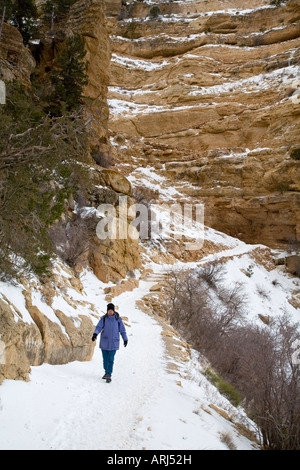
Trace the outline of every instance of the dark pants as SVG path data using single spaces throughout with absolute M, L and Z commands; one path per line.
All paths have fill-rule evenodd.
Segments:
M 104 350 L 102 349 L 103 362 L 103 366 L 106 374 L 109 376 L 113 375 L 112 374 L 114 362 L 115 354 L 116 354 L 116 350 L 110 350 L 112 351 Z

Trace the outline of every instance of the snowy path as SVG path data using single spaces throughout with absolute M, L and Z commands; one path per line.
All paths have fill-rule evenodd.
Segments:
M 152 318 L 136 308 L 136 301 L 146 294 L 152 284 L 142 280 L 139 287 L 132 292 L 126 292 L 114 299 L 121 315 L 127 316 L 130 325 L 127 329 L 129 340 L 127 348 L 121 347 L 116 356 L 112 383 L 108 384 L 101 379 L 103 373 L 101 352 L 98 346 L 98 339 L 93 358 L 90 362 L 76 362 L 57 366 L 45 364 L 32 368 L 31 379 L 28 383 L 5 380 L 0 389 L 0 450 L 143 450 L 228 449 L 219 436 L 229 432 L 237 449 L 253 449 L 253 443 L 238 434 L 233 425 L 209 407 L 212 402 L 225 409 L 232 407 L 206 380 L 201 373 L 199 363 L 192 360 L 188 363 L 177 364 L 183 373 L 168 374 L 167 363 L 171 358 L 167 355 L 161 331 L 162 327 Z M 104 296 L 96 282 L 85 286 L 89 296 L 98 299 L 98 305 L 104 305 Z M 237 413 L 235 408 L 229 413 Z

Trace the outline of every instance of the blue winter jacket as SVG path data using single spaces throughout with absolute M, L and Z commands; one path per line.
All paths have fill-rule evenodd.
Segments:
M 98 335 L 101 331 L 100 344 L 100 348 L 104 350 L 118 350 L 120 341 L 120 333 L 124 341 L 128 341 L 126 330 L 121 317 L 119 315 L 116 311 L 113 316 L 106 315 L 102 316 L 96 327 L 94 333 Z

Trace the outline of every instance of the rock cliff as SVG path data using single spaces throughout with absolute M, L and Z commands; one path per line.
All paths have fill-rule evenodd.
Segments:
M 117 209 L 119 201 L 119 196 L 131 196 L 131 185 L 117 169 L 107 169 L 95 163 L 93 155 L 100 155 L 102 159 L 109 159 L 112 151 L 108 131 L 108 120 L 109 116 L 108 101 L 108 87 L 110 79 L 110 65 L 111 53 L 105 13 L 105 2 L 101 0 L 81 0 L 74 3 L 70 10 L 67 21 L 57 23 L 54 29 L 54 34 L 50 38 L 47 30 L 42 40 L 40 68 L 48 71 L 52 67 L 58 52 L 66 39 L 74 34 L 79 34 L 84 38 L 88 68 L 88 83 L 84 88 L 85 106 L 85 117 L 89 133 L 90 159 L 87 187 L 89 195 L 86 207 L 82 208 L 82 216 L 76 212 L 74 204 L 67 205 L 64 218 L 57 223 L 52 229 L 52 233 L 56 231 L 55 238 L 60 232 L 59 243 L 64 247 L 68 241 L 67 227 L 73 227 L 76 231 L 78 227 L 78 218 L 85 219 L 87 223 L 82 227 L 88 237 L 87 248 L 79 260 L 77 269 L 81 269 L 84 264 L 91 267 L 102 282 L 117 281 L 124 278 L 128 272 L 140 266 L 138 242 L 131 240 L 100 240 L 96 233 L 96 227 L 99 220 L 95 211 L 100 204 L 111 204 Z M 128 225 L 131 220 L 125 221 Z
M 45 362 L 52 364 L 61 364 L 76 360 L 89 360 L 92 356 L 94 349 L 94 345 L 91 341 L 91 333 L 93 329 L 93 317 L 99 318 L 99 306 L 91 303 L 83 294 L 83 286 L 79 279 L 75 277 L 73 271 L 61 263 L 57 263 L 52 279 L 42 283 L 37 278 L 23 279 L 16 285 L 1 283 L 0 304 L 0 319 L 1 345 L 4 345 L 0 362 L 0 383 L 6 378 L 28 380 L 30 367 L 40 365 Z
M 247 2 L 247 9 L 240 0 L 204 1 L 188 2 L 130 2 L 117 13 L 109 1 L 109 20 L 112 52 L 111 81 L 109 100 L 111 111 L 110 130 L 114 139 L 117 135 L 123 146 L 117 150 L 126 163 L 134 165 L 131 155 L 139 158 L 139 164 L 153 166 L 176 185 L 177 181 L 190 182 L 186 187 L 186 198 L 205 203 L 205 224 L 251 243 L 262 243 L 276 248 L 299 242 L 300 232 L 299 220 L 300 182 L 299 161 L 292 157 L 294 149 L 299 147 L 300 98 L 299 91 L 300 56 L 299 51 L 300 15 L 299 0 L 293 0 L 278 6 L 262 0 Z
M 18 80 L 28 88 L 30 85 L 30 76 L 36 65 L 35 60 L 27 47 L 24 46 L 22 37 L 16 28 L 4 22 L 0 44 L 0 77 L 4 82 Z
M 50 279 L 21 278 L 15 286 L 0 282 L 0 384 L 4 378 L 27 380 L 31 365 L 39 365 L 43 363 L 58 364 L 76 360 L 90 360 L 95 346 L 91 341 L 95 320 L 100 315 L 99 306 L 89 303 L 78 276 L 90 268 L 100 281 L 117 283 L 126 277 L 127 273 L 139 267 L 140 263 L 138 240 L 124 239 L 119 240 L 101 239 L 97 236 L 97 225 L 104 215 L 96 211 L 101 204 L 110 204 L 118 212 L 120 196 L 131 197 L 131 184 L 116 168 L 107 169 L 96 163 L 92 155 L 99 154 L 105 159 L 110 156 L 111 146 L 108 134 L 108 108 L 107 95 L 110 73 L 110 52 L 109 37 L 106 28 L 105 5 L 103 0 L 80 0 L 73 5 L 63 22 L 55 22 L 53 31 L 49 32 L 47 25 L 40 24 L 40 40 L 26 48 L 17 29 L 5 23 L 0 44 L 0 78 L 7 83 L 13 80 L 20 82 L 30 90 L 33 71 L 40 83 L 46 82 L 53 65 L 67 38 L 77 33 L 83 36 L 88 64 L 88 83 L 84 88 L 85 120 L 88 128 L 89 154 L 83 159 L 89 179 L 84 183 L 86 196 L 83 201 L 76 200 L 75 194 L 65 201 L 62 217 L 54 222 L 49 231 L 53 243 L 59 256 L 55 262 L 55 271 Z M 127 227 L 132 219 L 126 218 L 123 222 Z

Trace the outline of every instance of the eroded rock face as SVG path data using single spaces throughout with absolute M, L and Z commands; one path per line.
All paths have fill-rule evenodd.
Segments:
M 90 170 L 89 177 L 90 186 L 89 193 L 89 198 L 83 206 L 77 205 L 76 209 L 70 200 L 66 205 L 64 216 L 51 227 L 50 234 L 57 251 L 64 261 L 69 263 L 77 272 L 81 272 L 83 268 L 91 267 L 98 278 L 103 282 L 117 282 L 126 277 L 128 272 L 137 269 L 141 266 L 139 239 L 131 236 L 131 223 L 135 217 L 135 213 L 131 213 L 129 208 L 133 206 L 134 201 L 131 197 L 132 190 L 131 185 L 127 178 L 118 171 L 111 169 L 101 169 L 96 167 Z M 109 215 L 114 217 L 113 225 L 109 225 Z
M 115 17 L 110 17 L 112 57 L 109 101 L 111 113 L 109 125 L 113 138 L 124 142 L 118 147 L 115 140 L 118 157 L 136 168 L 130 156 L 138 157 L 140 164 L 153 166 L 175 186 L 179 181 L 192 183 L 186 189 L 187 197 L 194 202 L 205 202 L 205 223 L 251 243 L 261 243 L 276 247 L 299 241 L 299 184 L 300 178 L 299 161 L 291 157 L 293 150 L 299 146 L 299 127 L 300 15 L 299 0 L 291 1 L 279 7 L 272 6 L 268 3 L 254 1 L 247 4 L 247 9 L 239 0 L 226 2 L 159 2 L 160 16 L 151 19 L 150 10 L 153 5 L 136 2 L 127 6 L 127 17 L 116 22 Z
M 17 285 L 8 285 L 0 295 L 0 384 L 4 379 L 23 380 L 28 380 L 32 366 L 37 366 L 44 363 L 55 364 L 63 364 L 73 361 L 86 361 L 91 359 L 93 355 L 95 344 L 91 342 L 91 336 L 94 330 L 93 317 L 99 316 L 98 310 L 99 306 L 92 304 L 83 293 L 83 287 L 79 278 L 74 276 L 73 271 L 63 264 L 57 264 L 55 273 L 51 279 L 42 283 L 38 280 L 33 278 L 29 280 L 24 279 Z
M 30 85 L 30 76 L 36 64 L 28 48 L 24 45 L 22 36 L 16 28 L 4 22 L 3 26 L 0 44 L 0 78 L 6 82 L 16 80 L 20 81 L 24 86 L 29 87 Z
M 1 334 L 0 345 L 1 349 L 0 360 L 0 384 L 4 378 L 16 380 L 17 379 L 28 380 L 28 375 L 30 371 L 30 365 L 40 365 L 44 359 L 44 344 L 38 327 L 34 324 L 26 324 L 8 301 L 0 299 L 0 328 Z
M 54 244 L 61 247 L 61 256 L 65 261 L 61 272 L 67 272 L 67 276 L 54 272 L 52 278 L 45 282 L 23 280 L 18 287 L 17 296 L 21 300 L 23 311 L 19 310 L 13 294 L 8 298 L 0 290 L 0 384 L 5 378 L 28 380 L 31 366 L 41 365 L 45 362 L 51 364 L 62 364 L 77 360 L 83 361 L 92 359 L 95 344 L 90 341 L 94 330 L 93 317 L 99 318 L 98 306 L 92 305 L 83 293 L 79 275 L 83 270 L 92 268 L 97 277 L 104 282 L 112 281 L 117 282 L 125 277 L 128 271 L 136 269 L 140 264 L 138 241 L 129 239 L 102 240 L 97 237 L 96 227 L 100 220 L 97 208 L 102 204 L 109 204 L 116 209 L 118 215 L 119 196 L 131 198 L 131 183 L 116 169 L 105 169 L 97 165 L 91 156 L 89 160 L 90 178 L 86 190 L 88 194 L 85 206 L 79 206 L 72 197 L 65 203 L 65 210 L 62 217 L 50 229 L 50 235 Z M 39 67 L 40 79 L 48 73 L 67 37 L 78 32 L 84 37 L 87 53 L 89 82 L 84 91 L 87 101 L 85 112 L 88 125 L 91 153 L 94 148 L 103 155 L 109 155 L 111 147 L 108 137 L 108 114 L 107 91 L 110 73 L 110 52 L 103 0 L 81 0 L 74 4 L 64 25 L 56 24 L 54 38 L 46 34 L 42 35 L 39 53 Z M 29 50 L 23 46 L 22 39 L 16 28 L 4 25 L 3 34 L 0 44 L 0 67 L 5 80 L 19 79 L 29 88 L 31 74 L 35 64 Z M 127 228 L 131 220 L 126 217 L 125 224 Z M 14 292 L 15 287 L 10 286 L 10 292 Z
M 110 60 L 111 54 L 105 14 L 105 0 L 79 0 L 72 5 L 66 17 L 53 23 L 53 31 L 49 32 L 49 24 L 41 24 L 40 30 L 41 38 L 40 43 L 36 52 L 39 64 L 39 81 L 49 80 L 49 73 L 55 64 L 56 58 L 64 46 L 66 40 L 75 34 L 79 34 L 84 39 L 86 54 L 85 58 L 88 64 L 88 84 L 84 87 L 85 105 L 85 115 L 87 126 L 89 130 L 89 141 L 92 149 L 96 149 L 107 155 L 111 152 L 107 131 L 109 112 L 107 101 L 107 95 L 110 73 Z
M 88 63 L 88 84 L 85 88 L 84 95 L 90 99 L 90 103 L 86 108 L 87 118 L 90 122 L 90 137 L 91 147 L 99 148 L 103 152 L 109 154 L 110 146 L 107 137 L 107 132 L 109 112 L 107 101 L 107 90 L 110 78 L 110 59 L 111 55 L 108 32 L 107 31 L 105 13 L 105 2 L 102 0 L 80 0 L 73 5 L 71 9 L 68 21 L 64 28 L 67 35 L 68 34 L 78 33 L 85 39 L 86 59 Z

